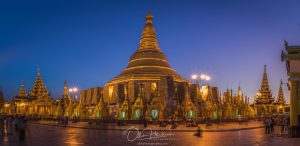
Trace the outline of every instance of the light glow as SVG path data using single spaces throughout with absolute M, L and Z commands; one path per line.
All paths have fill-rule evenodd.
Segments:
M 196 74 L 192 74 L 191 77 L 193 80 L 196 80 L 198 76 Z

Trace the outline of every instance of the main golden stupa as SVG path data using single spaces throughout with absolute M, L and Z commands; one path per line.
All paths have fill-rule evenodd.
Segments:
M 135 53 L 130 57 L 127 68 L 122 71 L 117 77 L 107 83 L 107 85 L 126 82 L 132 80 L 160 80 L 161 77 L 166 76 L 172 76 L 174 79 L 174 81 L 185 82 L 186 80 L 178 74 L 177 74 L 175 70 L 171 68 L 167 58 L 165 54 L 161 50 L 158 45 L 158 42 L 156 36 L 155 30 L 153 24 L 153 17 L 150 12 L 146 17 L 146 22 L 141 38 L 139 46 Z
M 190 83 L 184 78 L 178 74 L 175 70 L 171 68 L 166 56 L 159 47 L 153 23 L 153 17 L 151 13 L 147 13 L 146 20 L 138 48 L 137 49 L 130 58 L 128 62 L 128 66 L 116 77 L 108 82 L 103 89 L 103 98 L 104 102 L 108 103 L 109 109 L 109 115 L 118 117 L 121 119 L 138 119 L 141 117 L 150 117 L 151 114 L 154 114 L 161 118 L 166 117 L 167 105 L 168 100 L 171 101 L 183 101 L 184 97 L 188 97 L 188 90 Z M 181 94 L 177 93 L 181 91 L 187 91 Z M 189 103 L 188 99 L 185 103 Z

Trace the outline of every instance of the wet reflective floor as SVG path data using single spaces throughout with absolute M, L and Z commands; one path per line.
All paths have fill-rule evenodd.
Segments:
M 283 145 L 285 146 L 294 145 L 300 146 L 300 138 L 291 138 L 278 134 L 265 135 L 263 128 L 249 130 L 218 132 L 204 132 L 202 137 L 194 136 L 195 132 L 159 132 L 153 131 L 150 135 L 150 129 L 143 131 L 140 128 L 138 133 L 136 128 L 128 131 L 110 130 L 99 130 L 76 128 L 66 128 L 62 127 L 33 124 L 28 124 L 26 132 L 26 138 L 24 142 L 20 142 L 16 133 L 9 136 L 6 135 L 2 140 L 2 145 L 11 145 L 46 146 L 57 146 L 64 145 L 62 146 L 75 145 L 90 145 L 88 146 L 97 145 L 97 146 L 104 145 L 110 145 L 114 146 L 117 145 L 121 146 L 144 145 L 149 145 L 192 146 L 217 146 L 250 145 Z

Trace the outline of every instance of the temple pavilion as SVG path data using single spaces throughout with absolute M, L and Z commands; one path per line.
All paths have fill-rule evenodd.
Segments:
M 23 80 L 19 90 L 18 95 L 14 97 L 12 101 L 12 105 L 11 105 L 15 114 L 24 115 L 29 115 L 48 116 L 53 115 L 55 107 L 55 100 L 52 99 L 45 86 L 41 77 L 40 70 L 40 68 L 38 68 L 38 72 L 36 78 L 36 79 L 29 94 L 27 94 L 25 86 Z
M 274 114 L 283 114 L 286 112 L 288 112 L 289 106 L 286 102 L 284 98 L 284 96 L 282 88 L 282 81 L 280 81 L 280 86 L 278 92 L 278 97 L 276 101 L 274 96 L 273 98 L 272 96 L 272 92 L 269 86 L 268 77 L 266 66 L 265 64 L 264 67 L 264 71 L 262 80 L 261 87 L 258 92 L 254 99 L 255 100 L 253 105 L 255 113 L 255 115 L 260 116 L 270 116 Z

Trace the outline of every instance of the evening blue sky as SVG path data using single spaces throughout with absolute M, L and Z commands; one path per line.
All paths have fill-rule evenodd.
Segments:
M 264 64 L 267 64 L 270 85 L 273 95 L 277 97 L 280 79 L 287 83 L 285 64 L 280 59 L 280 53 L 283 48 L 283 40 L 287 40 L 292 45 L 300 45 L 300 0 L 222 0 L 190 1 L 186 0 L 178 1 L 157 0 L 83 1 L 74 0 L 70 1 L 11 1 L 0 1 L 0 82 L 6 99 L 10 99 L 17 94 L 23 79 L 28 93 L 37 75 L 37 67 L 40 66 L 42 78 L 53 98 L 59 98 L 63 90 L 63 81 L 66 80 L 70 86 L 76 86 L 80 89 L 86 89 L 90 87 L 102 86 L 108 81 L 116 76 L 127 66 L 127 62 L 132 53 L 137 49 L 139 41 L 145 21 L 145 16 L 149 10 L 154 16 L 154 20 L 159 46 L 167 56 L 172 67 L 179 73 L 188 79 L 193 72 L 204 72 L 211 75 L 212 79 L 208 84 L 219 87 L 222 92 L 231 87 L 235 91 L 240 84 L 245 95 L 249 96 L 251 100 L 260 87 Z M 287 87 L 284 86 L 285 97 L 289 101 Z

